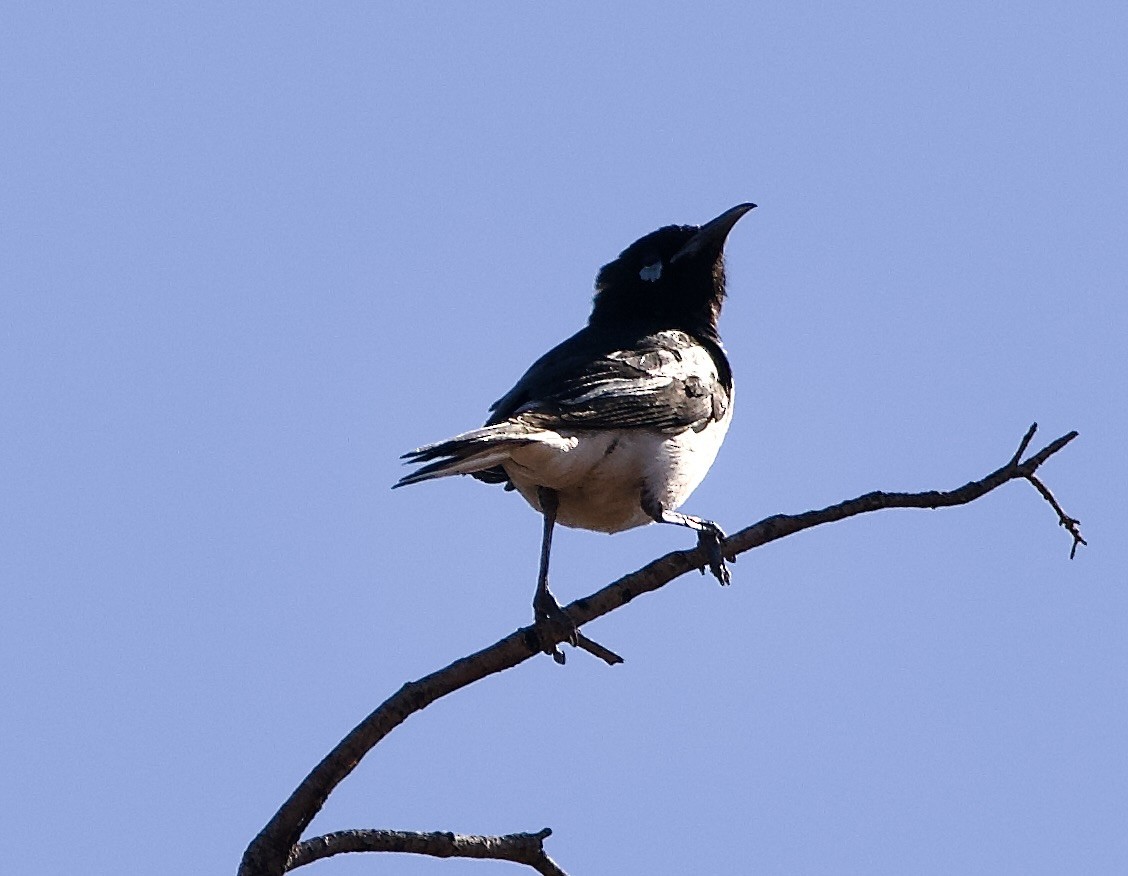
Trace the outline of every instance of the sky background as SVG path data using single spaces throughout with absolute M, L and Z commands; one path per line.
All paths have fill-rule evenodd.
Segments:
M 1015 482 L 962 509 L 882 512 L 806 532 L 742 556 L 729 589 L 690 575 L 587 628 L 628 660 L 613 670 L 577 652 L 562 669 L 543 656 L 440 701 L 393 732 L 334 794 L 312 832 L 363 827 L 498 833 L 553 827 L 547 850 L 569 873 L 1128 873 L 1128 489 L 1123 452 L 1128 426 L 1128 13 L 1123 3 L 609 4 L 9 4 L 0 9 L 0 589 L 0 833 L 12 873 L 233 873 L 245 846 L 309 769 L 360 719 L 402 684 L 496 640 L 529 620 L 541 521 L 517 496 L 462 478 L 392 492 L 402 451 L 474 426 L 536 356 L 584 324 L 596 270 L 639 236 L 667 223 L 701 223 L 742 200 L 760 204 L 729 237 L 729 302 L 720 324 L 740 387 L 733 426 L 713 471 L 684 508 L 735 530 L 774 513 L 805 511 L 871 491 L 953 488 L 1003 465 L 1035 419 L 1038 446 L 1074 428 L 1082 436 L 1041 471 L 1092 545 L 1069 561 L 1070 539 L 1031 486 Z M 609 536 L 561 529 L 554 545 L 554 590 L 574 599 L 694 538 L 668 526 Z M 317 873 L 512 874 L 513 864 L 353 856 L 313 865 Z

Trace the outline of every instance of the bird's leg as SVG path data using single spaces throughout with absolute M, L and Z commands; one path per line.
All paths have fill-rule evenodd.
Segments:
M 552 538 L 559 502 L 557 491 L 544 487 L 538 487 L 538 498 L 544 521 L 538 579 L 533 604 L 535 621 L 538 626 L 547 626 L 557 631 L 566 631 L 566 640 L 575 647 L 578 642 L 578 630 L 571 618 L 565 613 L 549 590 L 548 583 L 548 572 Z M 544 647 L 545 653 L 550 654 L 557 663 L 562 664 L 566 661 L 564 654 L 555 644 L 549 644 Z
M 538 487 L 538 499 L 544 519 L 539 575 L 533 602 L 536 627 L 547 635 L 541 635 L 541 641 L 551 643 L 562 638 L 573 646 L 587 651 L 610 665 L 623 663 L 622 657 L 581 633 L 573 620 L 559 605 L 548 588 L 548 571 L 552 537 L 559 501 L 556 491 L 543 487 Z M 565 663 L 565 655 L 556 644 L 545 644 L 542 649 L 561 665 Z
M 656 522 L 683 526 L 695 530 L 698 534 L 698 546 L 705 549 L 708 559 L 708 568 L 722 585 L 729 585 L 731 578 L 721 548 L 721 543 L 726 537 L 725 533 L 715 522 L 698 517 L 665 509 L 656 501 L 644 495 L 641 501 L 642 510 Z

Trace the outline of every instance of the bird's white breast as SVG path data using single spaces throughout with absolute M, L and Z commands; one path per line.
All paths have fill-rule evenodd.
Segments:
M 668 510 L 677 509 L 700 484 L 715 459 L 730 424 L 735 393 L 719 421 L 710 421 L 699 433 L 689 429 L 673 435 L 642 429 L 596 430 L 558 430 L 550 440 L 537 441 L 512 451 L 503 466 L 517 489 L 532 506 L 540 511 L 537 491 L 538 485 L 558 491 L 559 499 L 558 523 L 566 526 L 613 533 L 653 522 L 640 505 L 644 492 Z

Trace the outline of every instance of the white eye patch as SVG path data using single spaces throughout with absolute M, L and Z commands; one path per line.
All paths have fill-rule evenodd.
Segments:
M 660 278 L 662 271 L 662 261 L 657 261 L 642 268 L 639 275 L 642 280 L 649 282 L 655 282 Z

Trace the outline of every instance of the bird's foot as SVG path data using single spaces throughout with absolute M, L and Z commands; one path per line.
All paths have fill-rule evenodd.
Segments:
M 704 527 L 698 530 L 698 547 L 705 550 L 707 557 L 707 568 L 717 579 L 722 586 L 730 584 L 731 577 L 722 552 L 721 545 L 726 536 L 724 532 L 717 524 L 710 521 L 704 521 Z M 701 573 L 705 573 L 706 567 L 702 566 Z
M 534 601 L 534 615 L 536 628 L 544 653 L 551 655 L 556 663 L 563 665 L 566 660 L 565 654 L 559 647 L 559 643 L 566 641 L 574 647 L 579 646 L 580 636 L 578 627 L 568 614 L 563 610 L 551 593 L 546 588 L 537 592 Z

